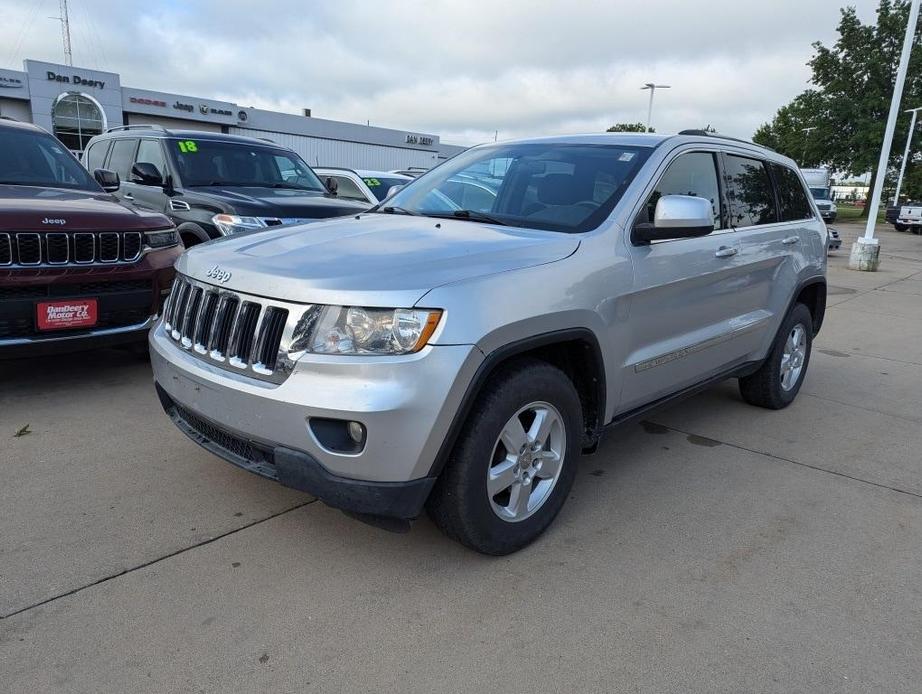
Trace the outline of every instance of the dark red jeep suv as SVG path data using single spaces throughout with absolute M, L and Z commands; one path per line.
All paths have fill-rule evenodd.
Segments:
M 4 119 L 0 121 L 0 358 L 36 355 L 42 353 L 144 341 L 172 284 L 174 262 L 183 250 L 171 221 L 165 216 L 123 206 L 110 194 L 120 186 L 117 175 L 98 169 L 92 177 L 56 138 L 34 125 Z

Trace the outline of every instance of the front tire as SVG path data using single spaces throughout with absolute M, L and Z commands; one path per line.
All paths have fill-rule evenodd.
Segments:
M 770 409 L 781 409 L 787 407 L 797 396 L 808 368 L 812 347 L 813 328 L 812 323 L 812 316 L 805 305 L 798 303 L 792 309 L 783 322 L 768 356 L 759 369 L 753 374 L 739 379 L 739 389 L 744 400 L 749 404 Z
M 895 230 L 899 232 L 905 232 L 909 229 L 907 225 L 899 224 L 894 224 Z
M 427 504 L 429 515 L 448 536 L 479 552 L 492 555 L 505 555 L 525 547 L 543 533 L 563 506 L 575 478 L 583 424 L 580 400 L 573 383 L 562 371 L 545 362 L 534 359 L 523 359 L 496 372 L 478 399 Z

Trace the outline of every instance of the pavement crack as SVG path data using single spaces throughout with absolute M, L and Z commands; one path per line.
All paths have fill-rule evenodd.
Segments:
M 840 477 L 871 486 L 907 495 L 922 500 L 922 494 L 882 483 L 872 481 L 820 466 L 802 462 L 760 450 L 729 442 L 719 439 L 714 439 L 722 444 L 732 448 L 767 457 L 776 460 L 796 465 L 817 471 Z M 660 425 L 674 432 L 688 436 L 701 436 L 672 426 Z
M 217 541 L 239 532 L 243 531 L 316 502 L 316 498 L 303 502 L 202 541 L 176 550 L 137 565 L 103 577 L 86 584 L 42 600 L 0 616 L 0 621 L 4 620 L 70 596 L 120 577 L 148 567 L 163 561 Z

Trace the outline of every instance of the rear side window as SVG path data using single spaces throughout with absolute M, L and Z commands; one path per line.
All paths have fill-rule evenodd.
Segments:
M 88 171 L 92 172 L 98 169 L 103 168 L 106 156 L 110 147 L 111 141 L 106 140 L 95 143 L 88 148 L 84 155 L 83 162 Z
M 788 167 L 774 163 L 770 165 L 774 176 L 782 221 L 794 221 L 812 218 L 813 214 L 805 189 L 798 175 Z
M 653 223 L 656 204 L 660 197 L 667 195 L 682 195 L 706 198 L 711 204 L 715 230 L 721 228 L 720 199 L 720 191 L 714 154 L 702 152 L 692 152 L 680 155 L 671 162 L 648 200 L 646 207 L 647 221 Z
M 771 179 L 763 162 L 759 160 L 732 155 L 725 155 L 727 184 L 727 191 L 730 207 L 731 226 L 742 227 L 769 224 L 778 222 Z
M 357 200 L 367 202 L 365 194 L 361 190 L 351 179 L 345 176 L 336 175 L 331 177 L 336 180 L 338 185 L 337 192 L 337 196 L 343 198 Z
M 134 161 L 134 154 L 138 144 L 138 139 L 119 139 L 114 142 L 109 161 L 109 169 L 118 174 L 122 180 L 127 180 L 129 175 L 130 169 Z
M 160 142 L 157 140 L 141 139 L 135 161 L 153 164 L 162 175 L 166 175 L 164 157 Z

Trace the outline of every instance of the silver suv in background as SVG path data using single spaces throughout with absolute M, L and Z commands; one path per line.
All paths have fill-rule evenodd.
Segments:
M 566 501 L 581 453 L 593 450 L 605 428 L 636 418 L 654 407 L 726 379 L 737 378 L 744 401 L 770 409 L 790 405 L 801 387 L 826 306 L 826 229 L 793 161 L 750 143 L 692 131 L 680 135 L 614 134 L 537 139 L 474 147 L 420 177 L 366 214 L 272 232 L 256 232 L 189 250 L 178 262 L 178 277 L 162 321 L 150 334 L 152 361 L 160 402 L 177 426 L 196 442 L 228 461 L 370 520 L 395 519 L 404 524 L 425 509 L 448 535 L 481 552 L 504 555 L 528 544 L 547 528 Z M 482 207 L 461 208 L 444 192 L 460 178 L 482 181 L 497 194 L 480 198 Z

